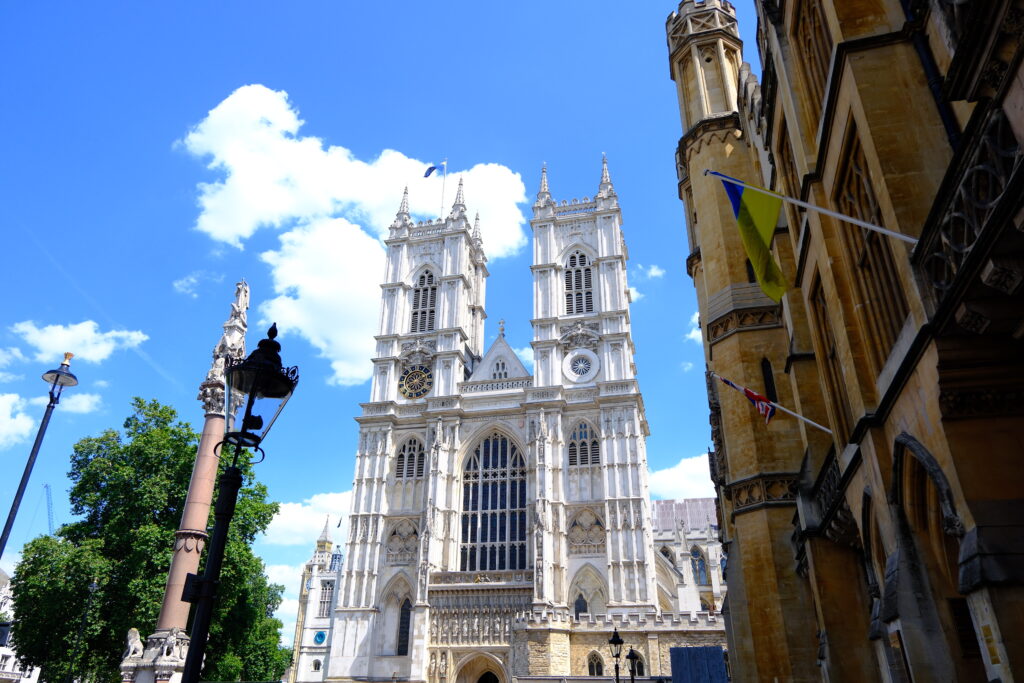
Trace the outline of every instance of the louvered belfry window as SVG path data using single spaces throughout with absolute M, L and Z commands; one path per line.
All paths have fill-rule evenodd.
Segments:
M 573 430 L 568 446 L 568 466 L 583 466 L 600 464 L 600 442 L 594 429 L 586 422 L 580 422 Z
M 436 295 L 437 289 L 432 271 L 427 270 L 420 275 L 413 290 L 412 310 L 410 333 L 434 331 L 435 327 Z
M 412 438 L 405 442 L 399 450 L 396 457 L 396 478 L 400 479 L 423 478 L 425 465 L 425 450 L 422 442 L 416 438 Z
M 576 250 L 568 259 L 565 270 L 565 290 L 566 314 L 569 315 L 582 313 L 593 312 L 593 292 L 591 263 L 586 254 Z
M 461 527 L 460 571 L 514 570 L 527 568 L 527 501 L 525 461 L 517 446 L 506 436 L 498 432 L 493 432 L 478 444 L 468 459 L 463 472 L 463 497 Z

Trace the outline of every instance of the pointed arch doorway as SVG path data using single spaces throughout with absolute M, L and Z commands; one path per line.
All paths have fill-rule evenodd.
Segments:
M 503 665 L 498 657 L 488 652 L 479 652 L 469 655 L 462 661 L 458 667 L 454 683 L 509 683 Z

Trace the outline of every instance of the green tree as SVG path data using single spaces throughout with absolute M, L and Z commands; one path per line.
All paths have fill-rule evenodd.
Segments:
M 60 528 L 54 536 L 40 536 L 26 545 L 11 582 L 15 601 L 13 633 L 22 665 L 39 667 L 45 681 L 120 681 L 118 668 L 128 628 L 138 627 L 143 636 L 154 627 L 160 609 L 173 542 L 186 495 L 199 437 L 170 407 L 137 398 L 121 432 L 111 429 L 74 445 L 70 470 L 72 512 L 81 519 Z M 268 584 L 262 561 L 251 552 L 252 540 L 268 526 L 279 506 L 266 500 L 266 486 L 254 481 L 250 467 L 244 466 L 245 481 L 232 522 L 203 675 L 206 680 L 278 680 L 290 661 L 290 653 L 278 644 L 279 621 L 271 617 L 280 602 L 283 586 Z

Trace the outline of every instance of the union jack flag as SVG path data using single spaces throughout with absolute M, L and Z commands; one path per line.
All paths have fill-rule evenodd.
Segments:
M 747 388 L 740 386 L 721 376 L 716 374 L 715 376 L 719 378 L 723 383 L 744 394 L 757 410 L 765 419 L 766 426 L 775 414 L 776 410 L 776 406 L 766 397 L 759 394 Z

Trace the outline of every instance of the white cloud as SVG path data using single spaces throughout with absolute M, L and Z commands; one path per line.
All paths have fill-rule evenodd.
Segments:
M 647 266 L 638 263 L 631 269 L 632 275 L 630 276 L 640 281 L 650 279 L 655 279 L 663 277 L 666 271 L 659 266 L 651 264 Z
M 532 370 L 534 367 L 534 351 L 531 345 L 527 345 L 521 348 L 513 348 L 514 351 L 527 368 Z
M 674 499 L 712 497 L 716 495 L 715 490 L 710 478 L 707 453 L 698 456 L 682 458 L 677 464 L 667 468 L 650 472 L 649 485 L 651 495 L 656 498 L 667 499 Z
M 694 365 L 693 363 L 688 361 L 685 361 L 681 363 L 682 370 L 685 372 L 688 372 L 693 369 Z
M 323 529 L 327 515 L 330 515 L 330 534 L 336 546 L 343 546 L 347 535 L 348 526 L 347 521 L 350 507 L 351 491 L 316 494 L 300 503 L 287 502 L 281 503 L 278 513 L 271 522 L 261 540 L 266 544 L 287 546 L 304 545 L 312 548 Z M 339 518 L 342 526 L 337 528 Z
M 701 345 L 703 344 L 703 336 L 699 324 L 699 312 L 694 312 L 690 319 L 690 328 L 684 337 L 687 339 Z
M 102 380 L 97 380 L 93 382 L 93 385 L 98 388 L 106 388 L 110 386 L 109 381 L 100 379 Z
M 35 425 L 35 419 L 24 412 L 27 402 L 16 393 L 0 394 L 0 450 L 8 448 L 19 443 L 28 438 Z
M 19 374 L 11 373 L 4 371 L 0 371 L 0 383 L 19 381 L 25 377 Z
M 345 147 L 326 145 L 316 137 L 298 135 L 303 123 L 285 91 L 273 91 L 261 85 L 247 85 L 233 92 L 185 136 L 181 143 L 190 154 L 206 159 L 209 168 L 224 175 L 220 181 L 199 184 L 200 213 L 195 227 L 216 240 L 241 248 L 244 241 L 262 227 L 285 228 L 279 248 L 261 254 L 271 270 L 276 298 L 262 304 L 260 310 L 266 321 L 278 321 L 282 334 L 295 333 L 308 340 L 333 367 L 332 382 L 343 385 L 359 384 L 369 379 L 379 312 L 380 284 L 385 276 L 385 250 L 379 239 L 385 236 L 398 208 L 403 186 L 409 186 L 410 212 L 417 218 L 435 219 L 441 204 L 442 177 L 422 177 L 429 163 L 386 149 L 371 161 L 359 160 Z M 454 200 L 459 175 L 465 182 L 464 194 L 470 214 L 479 211 L 484 248 L 491 259 L 513 254 L 526 244 L 524 217 L 516 204 L 527 201 L 521 176 L 498 164 L 478 164 L 465 171 L 452 171 L 446 185 L 445 212 Z M 180 285 L 187 293 L 195 289 L 188 275 Z
M 7 349 L 0 348 L 0 368 L 4 368 L 14 362 L 23 362 L 27 359 L 19 348 L 15 347 L 8 347 Z
M 306 339 L 332 364 L 334 383 L 345 385 L 359 384 L 370 378 L 375 345 L 373 335 L 378 324 L 380 293 L 379 283 L 384 275 L 384 251 L 379 242 L 345 219 L 319 219 L 282 234 L 280 250 L 264 252 L 261 257 L 271 268 L 276 297 L 261 304 L 260 311 L 268 321 L 277 321 L 283 337 L 293 330 Z
M 423 178 L 428 162 L 411 158 L 396 150 L 384 150 L 370 162 L 357 159 L 350 150 L 339 146 L 326 146 L 319 138 L 297 134 L 304 123 L 284 91 L 274 91 L 260 84 L 240 87 L 217 106 L 181 142 L 192 155 L 209 158 L 208 167 L 227 174 L 222 181 L 199 184 L 201 213 L 195 226 L 213 238 L 238 247 L 260 227 L 280 227 L 318 217 L 342 215 L 364 224 L 377 235 L 385 234 L 397 210 L 403 186 L 409 186 L 410 213 L 423 218 L 436 218 L 441 201 L 442 177 Z M 446 183 L 445 212 L 453 200 L 458 176 L 463 177 L 469 214 L 480 211 L 482 235 L 489 258 L 496 258 L 514 253 L 526 243 L 523 216 L 516 204 L 527 201 L 521 176 L 498 164 L 478 164 L 465 171 L 449 170 L 453 178 Z
M 91 413 L 99 409 L 102 404 L 102 399 L 99 394 L 87 393 L 79 393 L 75 393 L 62 395 L 59 404 L 59 410 L 66 412 L 78 414 L 86 414 Z M 49 398 L 48 396 L 40 396 L 28 400 L 31 405 L 43 406 L 47 405 Z
M 183 294 L 192 298 L 198 298 L 197 289 L 201 282 L 206 281 L 218 283 L 223 281 L 224 277 L 223 274 L 216 274 L 201 270 L 197 270 L 173 282 L 172 286 L 178 293 Z
M 53 362 L 63 358 L 63 352 L 72 351 L 78 360 L 99 364 L 119 348 L 135 348 L 148 339 L 147 335 L 140 331 L 116 330 L 101 332 L 97 323 L 91 320 L 87 320 L 80 323 L 65 325 L 50 325 L 40 328 L 32 321 L 25 321 L 17 323 L 10 328 L 14 333 L 22 337 L 24 341 L 36 349 L 35 360 Z
M 642 293 L 634 287 L 629 287 L 629 290 L 632 302 L 636 302 L 643 298 L 644 294 Z

